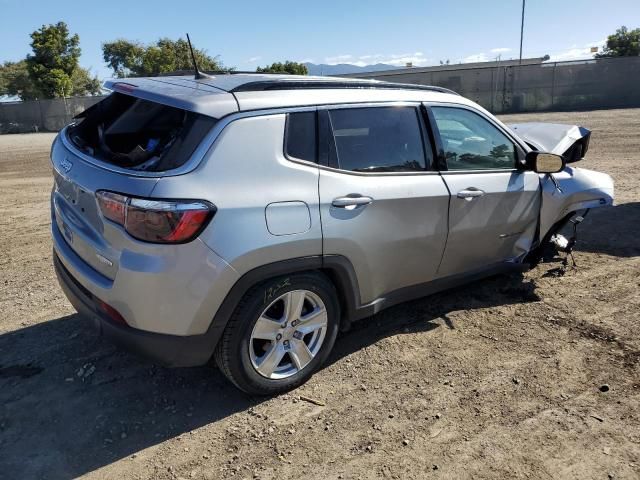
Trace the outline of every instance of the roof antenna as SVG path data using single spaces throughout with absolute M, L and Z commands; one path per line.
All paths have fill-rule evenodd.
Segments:
M 190 39 L 188 32 L 186 35 L 190 51 L 194 69 L 195 73 L 194 79 L 199 79 L 212 78 L 211 76 L 204 73 L 200 71 L 194 53 Z

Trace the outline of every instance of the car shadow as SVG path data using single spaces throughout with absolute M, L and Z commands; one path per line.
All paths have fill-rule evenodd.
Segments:
M 535 292 L 535 283 L 525 279 L 521 273 L 511 273 L 487 278 L 440 293 L 397 305 L 353 324 L 350 330 L 340 336 L 327 363 L 331 364 L 354 352 L 371 345 L 382 339 L 396 335 L 430 331 L 440 328 L 457 329 L 456 324 L 449 315 L 450 312 L 460 310 L 473 310 L 541 300 Z
M 591 210 L 583 222 L 578 228 L 578 241 L 574 250 L 579 251 L 605 254 L 620 257 L 631 257 L 640 256 L 640 202 L 623 203 L 613 207 L 598 208 Z
M 600 208 L 592 210 L 584 217 L 584 221 L 577 226 L 577 241 L 573 250 L 575 252 L 594 253 L 600 255 L 608 255 L 623 258 L 635 257 L 640 255 L 640 243 L 638 239 L 640 235 L 640 203 L 626 203 L 614 207 Z M 569 271 L 567 266 L 580 267 L 575 255 L 570 256 L 564 253 L 559 253 L 552 245 L 547 245 L 541 253 L 540 261 L 554 267 L 547 270 L 543 277 L 557 277 L 565 275 Z M 574 225 L 570 222 L 559 232 L 568 239 L 574 235 Z
M 77 477 L 179 435 L 218 421 L 263 402 L 263 398 L 247 396 L 228 383 L 219 371 L 211 365 L 195 368 L 169 369 L 156 366 L 119 349 L 97 335 L 91 324 L 77 313 L 0 335 L 0 471 L 9 478 L 35 478 L 64 479 Z M 476 283 L 472 293 L 458 290 L 397 306 L 356 324 L 350 332 L 341 335 L 329 360 L 330 364 L 385 337 L 421 330 L 427 331 L 440 327 L 434 320 L 443 318 L 448 329 L 456 327 L 446 315 L 451 308 L 478 308 L 536 298 L 531 286 L 518 275 L 497 277 Z
M 222 375 L 211 366 L 180 369 L 161 368 L 120 350 L 98 336 L 91 325 L 80 315 L 75 314 L 0 335 L 0 472 L 8 478 L 37 478 L 60 479 L 74 478 L 183 433 L 217 421 L 239 411 L 243 411 L 261 401 L 245 395 L 227 384 Z

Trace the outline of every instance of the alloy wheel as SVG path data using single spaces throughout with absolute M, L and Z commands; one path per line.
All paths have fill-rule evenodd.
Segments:
M 249 342 L 249 352 L 252 365 L 259 374 L 270 379 L 280 379 L 287 378 L 303 370 L 315 357 L 321 349 L 327 330 L 327 311 L 324 303 L 317 294 L 308 290 L 292 290 L 281 295 L 266 307 L 254 325 Z

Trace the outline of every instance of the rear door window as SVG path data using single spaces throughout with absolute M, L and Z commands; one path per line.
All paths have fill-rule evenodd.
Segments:
M 113 93 L 104 100 L 94 105 L 78 116 L 79 121 L 69 129 L 68 134 L 73 143 L 86 154 L 101 160 L 118 166 L 137 170 L 162 171 L 174 169 L 184 164 L 191 156 L 196 148 L 216 123 L 214 118 L 119 93 Z
M 357 172 L 414 172 L 425 171 L 431 163 L 431 147 L 425 151 L 419 113 L 415 107 L 369 107 L 363 108 L 339 109 L 329 111 L 329 115 L 334 143 L 330 151 L 329 165 L 345 170 Z

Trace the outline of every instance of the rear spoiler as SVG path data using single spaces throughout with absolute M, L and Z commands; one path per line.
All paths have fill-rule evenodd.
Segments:
M 508 126 L 534 150 L 541 151 L 563 155 L 568 163 L 579 161 L 585 156 L 589 146 L 591 131 L 583 127 L 574 125 L 558 124 L 539 122 L 529 122 L 531 123 L 508 124 Z
M 141 99 L 197 113 L 215 118 L 219 118 L 238 111 L 237 103 L 233 95 L 213 86 L 181 77 L 155 77 L 151 78 L 108 79 L 104 84 L 105 89 L 122 94 L 133 96 Z

